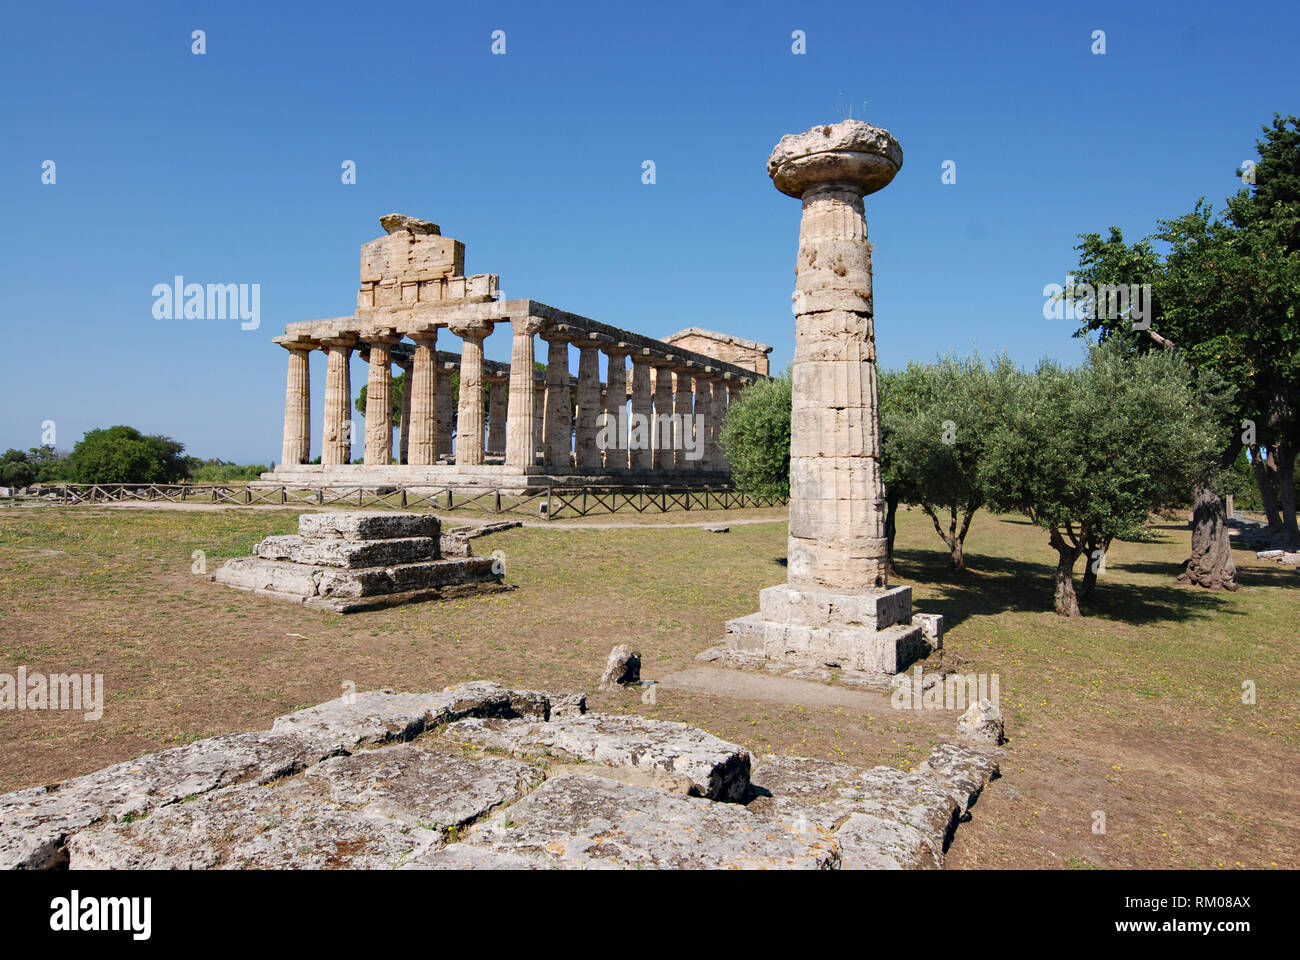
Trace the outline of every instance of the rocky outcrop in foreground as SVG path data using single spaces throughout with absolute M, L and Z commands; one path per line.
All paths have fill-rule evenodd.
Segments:
M 582 695 L 555 695 L 476 682 L 425 695 L 377 691 L 352 695 L 276 719 L 270 731 L 220 736 L 113 766 L 81 778 L 0 796 L 0 867 L 12 869 L 261 868 L 478 869 L 618 868 L 938 868 L 954 830 L 997 767 L 996 752 L 945 742 L 911 773 L 883 766 L 870 769 L 804 758 L 765 756 L 755 763 L 744 749 L 684 724 L 620 715 L 587 714 Z

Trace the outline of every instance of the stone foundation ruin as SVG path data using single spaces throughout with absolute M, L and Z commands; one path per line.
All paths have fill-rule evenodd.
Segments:
M 766 869 L 937 868 L 954 832 L 998 766 L 999 751 L 943 742 L 912 772 L 774 755 L 754 759 L 746 750 L 688 725 L 633 716 L 587 714 L 582 695 L 559 695 L 476 682 L 425 695 L 379 691 L 355 694 L 276 719 L 270 731 L 224 735 L 128 761 L 73 780 L 0 795 L 0 869 L 198 869 L 246 868 L 491 869 Z
M 466 535 L 442 537 L 439 518 L 422 514 L 343 512 L 299 515 L 297 535 L 269 536 L 254 547 L 254 556 L 229 560 L 212 577 L 217 582 L 264 595 L 343 613 L 505 589 L 502 566 L 493 557 L 474 557 Z

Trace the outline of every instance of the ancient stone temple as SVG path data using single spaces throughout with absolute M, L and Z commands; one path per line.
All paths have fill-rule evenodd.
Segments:
M 759 612 L 728 623 L 727 648 L 782 662 L 812 666 L 831 666 L 869 674 L 895 674 L 929 651 L 925 629 L 912 621 L 910 587 L 889 587 L 884 492 L 880 462 L 880 436 L 870 247 L 862 198 L 888 185 L 902 164 L 902 149 L 886 130 L 851 120 L 783 137 L 768 159 L 768 171 L 778 191 L 801 200 L 802 212 L 793 300 L 796 319 L 792 401 L 788 583 L 761 590 Z M 936 639 L 942 626 L 927 624 Z
M 464 275 L 464 243 L 442 236 L 437 224 L 394 213 L 380 219 L 386 235 L 363 245 L 357 309 L 351 316 L 291 324 L 274 340 L 289 353 L 282 458 L 278 468 L 261 479 L 279 483 L 465 483 L 519 486 L 521 478 L 584 482 L 722 482 L 730 475 L 717 435 L 724 411 L 745 386 L 766 376 L 768 346 L 697 328 L 682 331 L 672 343 L 623 330 L 528 299 L 501 300 L 496 274 Z M 353 464 L 353 387 L 348 364 L 354 351 L 368 362 L 363 463 Z M 326 355 L 319 464 L 312 464 L 310 358 L 318 352 Z M 511 339 L 509 363 L 486 360 L 483 343 L 502 325 Z M 392 409 L 393 366 L 407 373 L 399 418 Z M 459 352 L 443 350 L 448 334 L 459 339 Z M 459 399 L 453 410 L 452 374 L 459 377 Z M 536 337 L 546 342 L 545 357 L 538 354 Z M 577 351 L 576 377 L 570 360 Z

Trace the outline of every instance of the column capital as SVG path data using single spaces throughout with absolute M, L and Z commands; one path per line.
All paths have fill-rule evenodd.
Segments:
M 547 321 L 542 318 L 531 316 L 523 316 L 509 319 L 515 336 L 531 336 L 539 334 L 547 325 Z
M 783 137 L 768 158 L 768 173 L 777 189 L 788 196 L 799 198 L 815 191 L 838 188 L 856 193 L 859 197 L 878 191 L 890 183 L 903 163 L 903 152 L 896 139 L 885 129 L 850 119 L 834 124 L 817 126 L 801 134 L 789 134 Z
M 495 322 L 491 320 L 471 318 L 457 318 L 449 321 L 448 326 L 451 332 L 462 339 L 482 340 L 493 332 Z

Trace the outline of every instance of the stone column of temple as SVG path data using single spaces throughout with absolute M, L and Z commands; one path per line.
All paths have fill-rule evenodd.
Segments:
M 366 341 L 369 346 L 369 370 L 365 416 L 366 420 L 364 464 L 369 465 L 387 465 L 391 462 L 393 429 L 391 406 L 391 346 L 398 339 L 395 335 L 384 333 L 366 334 Z
M 460 372 L 459 401 L 456 454 L 457 466 L 478 466 L 484 463 L 484 425 L 483 339 L 491 332 L 493 324 L 487 321 L 457 321 L 450 323 L 451 331 L 462 338 L 462 356 Z
M 437 423 L 437 438 L 435 463 L 438 458 L 453 456 L 454 405 L 451 384 L 452 370 L 442 368 L 442 364 L 435 362 L 439 369 L 435 387 L 435 407 Z
M 693 466 L 690 456 L 690 451 L 694 444 L 693 431 L 694 399 L 692 385 L 692 373 L 689 367 L 683 366 L 675 369 L 673 377 L 674 383 L 674 452 L 673 465 L 678 472 L 689 471 Z
M 784 137 L 768 159 L 768 171 L 778 190 L 803 202 L 793 301 L 796 320 L 792 402 L 788 578 L 790 585 L 845 591 L 887 587 L 887 553 L 884 492 L 880 468 L 880 441 L 873 317 L 871 253 L 862 197 L 887 185 L 902 164 L 902 150 L 889 132 L 858 121 L 847 121 Z
M 674 465 L 672 416 L 674 411 L 672 384 L 671 361 L 652 358 L 651 365 L 654 369 L 653 406 L 653 417 L 651 427 L 651 440 L 653 448 L 653 468 L 660 471 L 671 471 Z
M 602 466 L 601 452 L 597 444 L 598 421 L 601 410 L 600 396 L 601 388 L 599 373 L 599 344 L 595 341 L 584 341 L 579 344 L 578 384 L 576 392 L 577 408 L 575 422 L 575 460 L 577 468 L 581 470 L 599 471 Z
M 694 409 L 696 429 L 696 441 L 700 454 L 699 458 L 693 462 L 693 468 L 699 471 L 708 471 L 712 469 L 714 452 L 710 434 L 712 399 L 711 383 L 707 373 L 700 371 L 694 374 Z
M 721 440 L 721 427 L 726 408 L 727 394 L 725 381 L 720 378 L 712 381 L 712 396 L 710 434 L 713 441 L 714 454 L 712 463 L 713 469 L 721 471 L 729 470 L 729 466 Z
M 534 463 L 539 457 L 545 460 L 544 441 L 545 410 L 546 388 L 544 379 L 540 379 L 535 372 L 534 377 L 535 388 L 534 403 L 534 418 L 533 439 Z
M 534 337 L 540 328 L 540 322 L 533 318 L 518 318 L 511 321 L 513 332 L 508 400 L 506 443 L 506 465 L 522 469 L 533 467 L 535 462 L 536 440 L 534 433 L 536 386 L 534 376 Z
M 572 436 L 572 407 L 570 395 L 569 346 L 569 335 L 553 330 L 547 330 L 541 335 L 548 345 L 544 436 L 545 463 L 548 468 L 564 471 L 571 468 Z
M 648 355 L 632 355 L 632 366 L 631 414 L 629 418 L 629 469 L 645 471 L 651 469 L 653 462 L 653 452 L 651 444 L 651 418 L 653 414 L 650 375 L 651 368 Z
M 498 456 L 503 455 L 506 449 L 507 401 L 506 379 L 499 377 L 494 377 L 490 379 L 489 419 L 487 453 Z
M 436 411 L 436 384 L 439 377 L 436 354 L 436 328 L 426 333 L 411 334 L 415 347 L 412 373 L 408 382 L 411 404 L 412 439 L 408 453 L 408 462 L 417 465 L 430 465 L 436 462 L 438 439 L 438 419 Z
M 403 375 L 403 389 L 401 403 L 400 434 L 398 460 L 399 464 L 407 464 L 409 460 L 409 450 L 411 415 L 412 364 L 407 362 L 399 362 Z
M 303 343 L 293 344 L 281 343 L 289 353 L 281 466 L 307 463 L 310 459 L 310 384 L 309 361 L 312 346 Z
M 322 464 L 328 465 L 348 464 L 351 458 L 351 401 L 349 366 L 350 356 L 356 342 L 355 336 L 346 335 L 338 337 L 322 339 L 321 344 L 328 352 L 323 431 Z
M 628 458 L 626 425 L 627 417 L 627 379 L 626 366 L 627 348 L 614 345 L 603 348 L 608 357 L 607 382 L 605 397 L 605 412 L 610 418 L 605 436 L 615 438 L 604 451 L 604 467 L 607 471 L 624 470 L 628 468 L 629 462 Z

